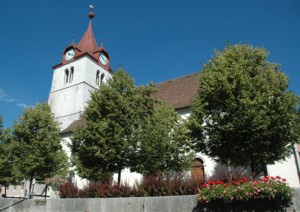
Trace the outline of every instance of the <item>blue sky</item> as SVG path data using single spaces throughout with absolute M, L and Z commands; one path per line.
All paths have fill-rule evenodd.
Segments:
M 241 43 L 251 44 L 257 47 L 264 47 L 270 52 L 269 61 L 281 64 L 282 70 L 289 76 L 290 82 L 289 89 L 300 95 L 300 0 L 294 0 L 242 0 L 217 0 L 207 1 L 191 0 L 187 1 L 177 0 L 112 0 L 108 1 L 68 0 L 51 0 L 45 1 L 31 0 L 21 1 L 0 1 L 0 59 L 0 113 L 4 119 L 4 126 L 11 126 L 21 113 L 25 105 L 34 105 L 38 102 L 47 101 L 52 79 L 52 66 L 60 62 L 62 58 L 62 50 L 72 42 L 72 36 L 76 35 L 76 44 L 80 40 L 87 27 L 89 20 L 87 16 L 89 3 L 94 5 L 95 18 L 93 20 L 93 30 L 98 43 L 103 39 L 105 48 L 109 52 L 111 59 L 111 66 L 114 70 L 121 65 L 135 80 L 136 84 L 145 84 L 150 81 L 159 82 L 200 71 L 203 65 L 212 57 L 214 50 L 223 48 L 227 40 L 230 44 Z

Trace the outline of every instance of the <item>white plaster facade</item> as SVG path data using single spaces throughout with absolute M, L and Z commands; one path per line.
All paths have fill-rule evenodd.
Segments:
M 96 77 L 98 72 L 105 77 L 102 80 L 102 82 L 106 82 L 111 77 L 111 73 L 106 70 L 89 57 L 85 56 L 67 64 L 54 69 L 52 84 L 48 102 L 54 115 L 56 119 L 60 124 L 60 128 L 63 130 L 68 126 L 74 121 L 79 119 L 90 97 L 91 92 L 98 88 Z M 66 70 L 73 70 L 72 79 L 66 82 Z
M 295 187 L 300 187 L 298 171 L 299 171 L 299 156 L 297 152 L 296 151 L 291 151 L 290 157 L 283 161 L 279 162 L 277 162 L 273 165 L 268 165 L 267 168 L 268 174 L 271 176 L 279 176 L 286 179 L 290 186 Z M 295 150 L 296 146 L 295 144 L 292 148 Z

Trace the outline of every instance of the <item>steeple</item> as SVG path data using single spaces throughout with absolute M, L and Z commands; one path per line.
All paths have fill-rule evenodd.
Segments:
M 92 19 L 93 19 L 95 15 L 93 11 L 93 7 L 94 6 L 90 5 L 90 11 L 88 15 L 88 16 L 90 20 L 87 28 L 83 36 L 77 46 L 74 37 L 71 44 L 67 46 L 63 52 L 62 57 L 62 61 L 58 64 L 52 67 L 55 68 L 60 67 L 60 66 L 68 64 L 87 56 L 87 57 L 95 62 L 99 65 L 104 68 L 110 72 L 112 72 L 111 68 L 110 67 L 110 57 L 108 53 L 104 48 L 103 46 L 103 42 L 102 42 L 100 47 L 98 47 L 93 31 L 92 26 Z
M 95 38 L 94 35 L 92 28 L 92 20 L 94 17 L 95 16 L 93 12 L 91 11 L 88 16 L 89 16 L 90 20 L 88 27 L 85 33 L 80 41 L 78 45 L 79 49 L 84 52 L 91 53 L 95 50 L 98 49 L 98 46 Z

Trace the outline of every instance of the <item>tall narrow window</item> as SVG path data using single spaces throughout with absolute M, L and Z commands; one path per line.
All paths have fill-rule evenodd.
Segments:
M 105 76 L 103 72 L 101 75 L 101 84 L 103 81 Z
M 65 69 L 65 75 L 64 80 L 64 84 L 68 83 L 69 79 L 69 70 L 67 69 Z
M 96 83 L 99 87 L 100 83 L 100 72 L 101 71 L 97 70 L 96 77 Z
M 74 67 L 72 66 L 70 71 L 69 82 L 70 84 L 73 80 L 74 72 Z

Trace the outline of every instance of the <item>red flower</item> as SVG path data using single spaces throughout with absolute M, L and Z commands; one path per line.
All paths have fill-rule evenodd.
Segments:
M 247 178 L 245 177 L 239 181 L 241 182 L 239 183 L 243 183 L 247 181 Z
M 214 183 L 213 179 L 212 181 L 211 179 L 208 183 L 209 185 L 213 185 Z
M 231 182 L 235 185 L 239 185 L 241 183 L 234 181 Z
M 276 176 L 276 179 L 281 179 L 281 177 L 280 176 Z
M 281 179 L 283 180 L 281 181 L 286 182 L 286 179 L 284 178 Z
M 219 180 L 217 180 L 216 183 L 218 185 L 223 184 L 223 182 Z

